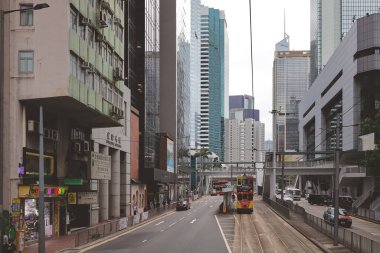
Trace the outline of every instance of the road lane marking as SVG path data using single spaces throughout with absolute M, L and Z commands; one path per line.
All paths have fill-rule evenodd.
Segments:
M 214 216 L 216 220 L 221 233 L 223 239 L 226 247 L 229 253 L 233 253 L 232 252 L 229 246 L 225 236 L 222 229 L 220 224 L 216 215 L 214 215 Z
M 157 226 L 165 222 L 166 221 L 162 221 L 156 224 L 155 225 Z
M 137 227 L 131 229 L 121 233 L 113 237 L 94 244 L 88 247 L 81 249 L 78 253 L 86 252 L 92 249 L 97 247 L 114 240 L 126 235 L 142 228 L 152 223 L 157 222 L 157 221 L 158 220 L 153 218 L 153 220 L 137 226 Z M 175 213 L 174 211 L 165 214 L 161 217 L 159 218 L 163 218 L 171 215 Z
M 146 239 L 141 242 L 144 243 L 148 241 Z
M 175 222 L 171 224 L 168 226 L 171 227 L 177 223 L 178 222 Z
M 187 216 L 191 215 L 191 213 L 188 213 Z
M 179 219 L 180 222 L 182 220 L 186 217 L 181 217 L 183 218 Z
M 209 207 L 212 208 L 214 206 L 212 205 Z M 41 172 L 41 174 L 42 174 L 42 173 Z
M 189 223 L 193 224 L 196 220 L 197 219 L 194 219 Z

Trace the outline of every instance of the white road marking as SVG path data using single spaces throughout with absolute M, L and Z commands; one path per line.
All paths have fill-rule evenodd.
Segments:
M 171 224 L 168 226 L 170 227 L 176 224 L 178 222 L 175 222 Z
M 165 222 L 166 221 L 162 221 L 156 224 L 155 225 L 157 226 Z
M 212 205 L 209 207 L 212 208 L 214 206 Z
M 214 216 L 216 220 L 222 236 L 225 243 L 227 249 L 229 253 L 233 253 L 232 252 L 229 246 L 225 236 L 221 227 L 219 223 L 218 219 L 216 215 L 214 215 Z
M 146 239 L 141 242 L 144 243 L 148 241 Z
M 162 230 L 159 232 L 164 232 L 164 230 Z
M 196 220 L 197 219 L 194 219 L 189 223 L 193 224 Z
M 179 219 L 180 222 L 182 220 L 186 217 L 181 217 L 183 218 Z
M 187 216 L 191 215 L 191 213 L 188 213 Z

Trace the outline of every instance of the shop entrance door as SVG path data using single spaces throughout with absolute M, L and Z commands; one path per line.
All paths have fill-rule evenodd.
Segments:
M 60 217 L 59 233 L 60 237 L 61 235 L 65 235 L 66 233 L 66 206 L 60 206 L 60 213 L 59 211 Z

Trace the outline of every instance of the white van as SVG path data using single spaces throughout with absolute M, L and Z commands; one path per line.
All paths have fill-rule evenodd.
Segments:
M 299 189 L 295 188 L 287 188 L 286 193 L 293 201 L 300 201 L 301 199 L 301 191 Z

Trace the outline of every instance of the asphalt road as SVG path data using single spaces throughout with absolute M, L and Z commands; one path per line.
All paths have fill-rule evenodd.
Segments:
M 214 197 L 206 196 L 190 204 L 192 209 L 185 211 L 175 211 L 163 217 L 148 223 L 119 237 L 113 238 L 96 247 L 80 252 L 109 252 L 116 253 L 121 252 L 126 253 L 130 252 L 137 253 L 148 253 L 146 252 L 163 253 L 194 253 L 198 252 L 219 253 L 228 252 L 225 242 L 221 233 L 215 216 L 218 212 L 219 205 L 222 201 L 222 197 Z
M 376 241 L 380 241 L 380 225 L 378 224 L 361 219 L 353 217 L 352 218 L 352 225 L 350 229 L 347 229 L 365 237 L 366 237 Z M 306 212 L 311 214 L 322 219 L 323 219 L 323 214 L 324 212 L 328 207 L 325 206 L 311 205 L 303 198 L 302 197 L 301 201 L 296 201 L 292 202 L 295 204 L 298 203 L 298 205 L 304 207 Z

